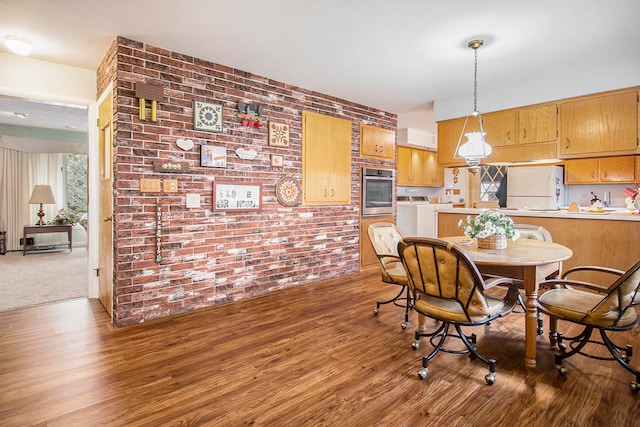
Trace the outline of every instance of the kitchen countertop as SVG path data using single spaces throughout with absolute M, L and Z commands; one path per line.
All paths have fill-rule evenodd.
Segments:
M 585 211 L 577 212 L 569 212 L 565 209 L 548 211 L 538 210 L 514 209 L 496 209 L 508 216 L 533 217 L 566 218 L 579 219 L 619 220 L 624 221 L 640 221 L 640 216 L 637 211 L 632 211 L 622 208 L 614 208 L 610 209 L 606 209 L 604 213 L 593 213 Z M 440 210 L 436 209 L 436 211 L 444 213 L 452 213 L 470 215 L 476 215 L 487 209 L 471 208 L 459 208 L 455 207 L 452 209 Z

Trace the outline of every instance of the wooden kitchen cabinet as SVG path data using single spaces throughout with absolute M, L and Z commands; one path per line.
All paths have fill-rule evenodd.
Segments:
M 459 119 L 454 119 L 438 122 L 438 162 L 440 166 L 446 166 L 450 167 L 457 166 L 467 166 L 463 158 L 455 158 L 457 144 L 459 139 L 465 122 L 465 118 L 457 118 Z M 468 122 L 468 131 L 479 131 L 479 127 L 476 120 Z
M 388 130 L 368 125 L 362 124 L 360 126 L 360 153 L 362 157 L 365 157 L 388 160 L 394 160 L 395 154 L 395 132 Z
M 557 108 L 555 103 L 546 105 L 506 110 L 482 115 L 486 141 L 492 146 L 493 153 L 483 163 L 532 161 L 543 159 L 552 159 L 557 157 Z M 454 159 L 455 151 L 464 123 L 464 118 L 438 122 L 438 161 L 441 166 L 465 166 L 464 159 Z M 469 120 L 469 124 L 474 125 L 468 131 L 475 131 L 478 127 L 475 120 Z
M 400 186 L 417 186 L 440 187 L 444 185 L 444 169 L 438 165 L 437 157 L 437 153 L 429 151 L 400 146 L 397 149 L 397 184 Z
M 351 121 L 337 118 L 307 111 L 303 111 L 302 160 L 302 171 L 303 205 L 347 205 L 351 203 Z
M 483 128 L 485 132 L 485 140 L 493 147 L 511 146 L 516 144 L 516 113 L 512 110 L 509 110 L 500 112 L 484 114 L 482 116 L 483 124 Z
M 614 183 L 632 183 L 636 178 L 636 170 L 637 156 L 621 156 L 619 157 L 611 157 L 580 159 L 571 159 L 565 161 L 565 184 L 591 184 Z
M 541 143 L 556 142 L 558 137 L 558 128 L 557 123 L 558 109 L 557 104 L 550 104 L 518 109 L 518 144 L 534 144 Z
M 614 154 L 633 154 L 637 151 L 638 131 L 638 90 L 605 95 L 593 96 L 560 104 L 561 123 L 560 128 L 560 155 L 567 157 L 592 156 L 605 153 Z

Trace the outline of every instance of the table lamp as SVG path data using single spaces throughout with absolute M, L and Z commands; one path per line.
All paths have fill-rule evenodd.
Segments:
M 55 204 L 55 198 L 52 189 L 50 185 L 35 185 L 32 192 L 29 202 L 29 204 L 40 204 L 40 206 L 38 214 L 39 220 L 35 225 L 45 225 L 43 218 L 45 215 L 43 208 L 43 204 Z

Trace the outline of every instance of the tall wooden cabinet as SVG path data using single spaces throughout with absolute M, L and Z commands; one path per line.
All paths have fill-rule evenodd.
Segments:
M 302 160 L 302 171 L 303 205 L 346 205 L 351 203 L 351 121 L 307 111 L 303 111 Z

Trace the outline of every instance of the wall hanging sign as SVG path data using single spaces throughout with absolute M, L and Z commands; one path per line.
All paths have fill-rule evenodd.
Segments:
M 249 147 L 241 147 L 236 150 L 236 153 L 239 157 L 240 158 L 244 160 L 250 160 L 254 159 L 257 155 L 257 151 Z
M 196 100 L 193 101 L 194 125 L 194 130 L 200 130 L 219 133 L 223 131 L 223 108 L 222 104 Z
M 200 166 L 211 167 L 226 168 L 226 147 L 202 145 L 201 149 Z
M 302 194 L 301 186 L 298 180 L 291 175 L 287 174 L 278 180 L 275 187 L 277 200 L 284 206 L 290 207 L 299 205 L 301 202 L 301 192 Z
M 255 211 L 260 210 L 261 194 L 261 184 L 236 184 L 220 182 L 214 182 L 213 187 L 214 211 Z
M 166 160 L 153 160 L 153 166 L 154 172 L 175 172 L 173 173 L 182 172 L 190 172 L 190 167 L 188 162 L 178 162 Z
M 289 126 L 286 124 L 278 123 L 271 121 L 269 123 L 269 134 L 268 145 L 270 146 L 289 147 Z
M 194 146 L 194 144 L 193 140 L 189 139 L 179 138 L 176 142 L 177 146 L 181 149 L 185 151 L 191 150 Z

